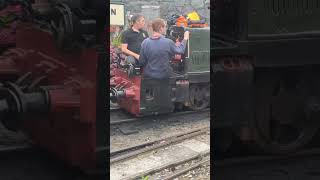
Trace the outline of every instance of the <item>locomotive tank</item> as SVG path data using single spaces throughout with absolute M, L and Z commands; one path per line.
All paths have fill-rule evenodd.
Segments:
M 317 45 L 320 39 L 320 22 L 317 21 L 320 11 L 320 6 L 318 1 L 310 1 L 306 0 L 298 1 L 278 1 L 268 0 L 264 1 L 244 0 L 245 1 L 235 0 L 225 1 L 215 0 L 212 12 L 214 23 L 212 31 L 212 38 L 215 39 L 213 46 L 213 51 L 215 55 L 235 54 L 240 55 L 250 54 L 256 57 L 254 64 L 261 67 L 282 66 L 292 66 L 310 64 L 319 64 L 317 57 Z M 219 45 L 221 41 L 225 42 Z M 308 54 L 307 58 L 304 54 Z

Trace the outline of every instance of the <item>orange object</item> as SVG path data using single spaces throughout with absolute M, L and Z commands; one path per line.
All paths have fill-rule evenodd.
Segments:
M 188 23 L 187 19 L 183 16 L 179 16 L 181 17 L 177 18 L 176 22 L 176 26 L 180 27 L 184 26 L 182 27 L 187 27 Z
M 208 27 L 208 24 L 189 24 L 188 27 Z

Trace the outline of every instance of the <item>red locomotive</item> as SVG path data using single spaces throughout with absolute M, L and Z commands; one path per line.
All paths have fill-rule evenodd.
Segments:
M 20 23 L 17 28 L 15 36 L 15 47 L 4 52 L 0 57 L 0 118 L 5 127 L 11 130 L 21 130 L 26 134 L 38 145 L 52 152 L 71 165 L 86 170 L 97 169 L 100 154 L 106 152 L 105 141 L 96 138 L 97 134 L 103 137 L 103 129 L 97 129 L 95 124 L 99 124 L 99 117 L 103 116 L 104 108 L 100 107 L 102 103 L 106 104 L 100 96 L 103 88 L 101 82 L 105 82 L 105 68 L 105 48 L 99 47 L 99 41 L 96 28 L 102 27 L 97 23 L 94 1 L 67 1 L 63 3 L 53 2 L 44 2 L 33 5 L 30 19 Z M 103 81 L 99 80 L 103 77 Z

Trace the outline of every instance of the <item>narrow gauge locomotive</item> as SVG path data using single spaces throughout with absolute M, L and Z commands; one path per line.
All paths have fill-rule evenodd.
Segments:
M 30 14 L 24 21 L 18 24 L 15 35 L 15 47 L 7 50 L 0 55 L 0 119 L 4 126 L 10 130 L 15 131 L 21 130 L 30 137 L 35 144 L 46 149 L 71 165 L 86 170 L 91 170 L 99 167 L 98 161 L 100 156 L 105 157 L 107 150 L 103 137 L 107 138 L 103 126 L 107 117 L 103 117 L 106 104 L 104 100 L 106 89 L 105 77 L 106 71 L 106 56 L 105 47 L 100 47 L 103 28 L 106 16 L 106 8 L 100 13 L 100 1 L 82 0 L 77 1 L 65 0 L 50 1 L 42 0 L 34 2 L 22 1 L 16 1 L 28 5 Z
M 113 76 L 110 80 L 110 97 L 112 102 L 117 102 L 121 108 L 135 116 L 144 116 L 170 113 L 178 109 L 184 109 L 184 107 L 194 110 L 199 110 L 207 108 L 210 103 L 210 47 L 210 40 L 209 38 L 210 28 L 188 28 L 178 27 L 173 25 L 168 27 L 167 37 L 174 41 L 179 38 L 181 40 L 183 39 L 183 35 L 186 30 L 190 31 L 190 39 L 187 46 L 185 54 L 177 55 L 170 61 L 172 69 L 175 75 L 170 78 L 169 82 L 164 82 L 157 80 L 142 77 L 143 69 L 139 67 L 135 67 L 131 65 L 119 65 L 113 69 Z
M 298 0 L 281 1 L 277 0 L 266 0 L 262 1 L 250 0 L 214 0 L 211 15 L 213 19 L 211 39 L 212 65 L 212 71 L 211 80 L 213 84 L 212 95 L 214 128 L 216 128 L 214 136 L 219 138 L 215 141 L 216 148 L 225 148 L 230 145 L 235 134 L 243 142 L 268 153 L 287 153 L 298 149 L 310 141 L 319 128 L 320 82 L 319 78 L 320 58 L 319 52 L 320 36 L 320 1 Z M 223 138 L 223 142 L 218 140 Z

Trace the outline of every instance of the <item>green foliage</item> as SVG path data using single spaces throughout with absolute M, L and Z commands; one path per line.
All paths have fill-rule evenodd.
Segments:
M 114 47 L 120 47 L 121 45 L 121 38 L 122 38 L 121 34 L 111 39 L 111 45 Z
M 147 175 L 146 177 L 142 176 L 141 179 L 142 180 L 149 180 L 149 177 Z

